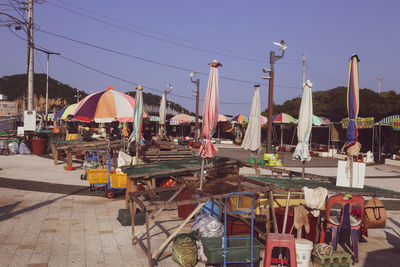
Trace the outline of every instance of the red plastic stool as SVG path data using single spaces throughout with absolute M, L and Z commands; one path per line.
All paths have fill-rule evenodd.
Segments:
M 297 267 L 296 255 L 295 242 L 294 236 L 290 234 L 270 233 L 269 233 L 267 237 L 265 252 L 264 267 L 270 267 L 272 262 L 273 263 L 281 263 L 287 264 L 289 260 L 285 259 L 272 258 L 272 251 L 274 247 L 285 247 L 289 249 L 290 259 L 290 266 L 293 267 Z

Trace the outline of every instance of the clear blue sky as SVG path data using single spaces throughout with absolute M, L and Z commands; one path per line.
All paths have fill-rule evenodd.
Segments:
M 37 45 L 51 51 L 60 52 L 67 58 L 130 82 L 143 85 L 146 91 L 160 95 L 160 92 L 148 89 L 164 90 L 169 82 L 175 87 L 169 99 L 182 105 L 191 111 L 195 111 L 195 101 L 191 91 L 194 87 L 189 78 L 191 70 L 207 74 L 197 74 L 201 80 L 200 97 L 204 98 L 209 70 L 208 63 L 216 59 L 224 65 L 220 70 L 220 113 L 249 115 L 254 83 L 261 83 L 261 110 L 267 107 L 267 81 L 262 79 L 262 68 L 269 67 L 269 52 L 278 48 L 271 43 L 284 39 L 288 47 L 284 58 L 276 63 L 274 102 L 279 104 L 301 94 L 301 55 L 306 54 L 306 77 L 314 83 L 313 91 L 324 90 L 347 85 L 349 58 L 354 53 L 359 54 L 360 87 L 378 90 L 378 77 L 383 76 L 383 91 L 392 90 L 399 92 L 399 69 L 400 55 L 398 51 L 400 40 L 400 5 L 398 1 L 346 0 L 324 1 L 319 0 L 301 1 L 270 1 L 266 0 L 246 1 L 221 0 L 183 1 L 176 0 L 136 1 L 82 0 L 78 1 L 56 0 L 48 0 L 34 6 L 34 22 L 39 30 L 35 31 L 34 40 Z M 89 93 L 102 90 L 111 85 L 122 92 L 134 90 L 134 85 L 93 71 L 56 56 L 50 56 L 50 77 Z M 26 73 L 26 42 L 19 39 L 5 27 L 0 27 L 0 76 Z M 45 33 L 41 30 L 106 48 L 129 56 L 120 55 L 66 40 Z M 46 56 L 39 52 L 35 56 L 35 73 L 46 73 Z M 20 18 L 18 13 L 0 5 L 1 10 Z M 20 37 L 27 38 L 23 31 L 15 31 Z M 4 0 L 0 0 L 0 4 L 9 4 Z M 249 82 L 233 81 L 233 79 Z

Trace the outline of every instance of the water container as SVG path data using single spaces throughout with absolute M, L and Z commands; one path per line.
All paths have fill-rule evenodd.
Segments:
M 305 239 L 297 239 L 295 240 L 296 252 L 297 266 L 300 267 L 309 267 L 310 262 L 311 258 L 311 252 L 313 248 L 313 242 L 310 241 Z

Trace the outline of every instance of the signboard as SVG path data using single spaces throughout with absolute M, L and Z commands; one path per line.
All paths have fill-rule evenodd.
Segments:
M 364 118 L 357 118 L 356 122 L 357 124 L 357 128 L 359 129 L 368 128 L 372 128 L 374 124 L 374 117 L 368 117 Z M 349 122 L 349 118 L 345 118 L 343 119 L 342 120 L 342 126 L 345 130 L 348 126 Z
M 24 111 L 24 131 L 35 131 L 36 129 L 36 111 Z
M 392 120 L 392 124 L 393 130 L 400 130 L 400 118 L 393 118 Z
M 0 116 L 16 116 L 18 113 L 18 103 L 13 101 L 0 101 Z

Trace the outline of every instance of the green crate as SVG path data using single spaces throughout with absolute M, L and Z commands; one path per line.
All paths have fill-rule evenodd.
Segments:
M 229 236 L 228 240 L 227 257 L 227 261 L 230 262 L 246 261 L 250 262 L 251 258 L 251 239 L 250 235 L 238 235 L 236 236 Z M 224 250 L 222 246 L 222 237 L 202 237 L 203 249 L 204 253 L 208 259 L 208 263 L 213 264 L 223 263 L 224 259 L 223 254 L 224 254 Z M 253 246 L 253 259 L 255 263 L 260 257 L 260 249 L 262 245 L 257 239 L 253 238 L 254 241 Z M 245 239 L 231 239 L 233 238 L 247 238 Z
M 350 254 L 345 252 L 339 252 L 335 251 L 329 256 L 319 256 L 316 252 L 312 252 L 312 259 L 314 266 L 315 267 L 350 267 L 351 262 L 352 264 L 352 259 Z

